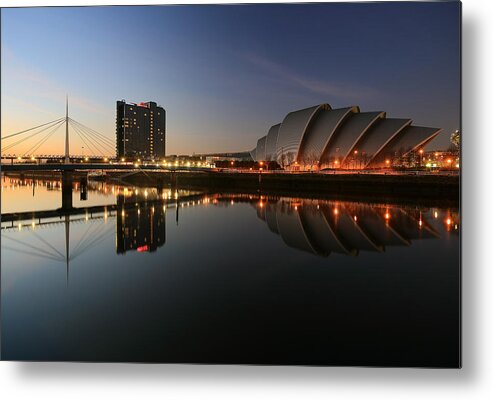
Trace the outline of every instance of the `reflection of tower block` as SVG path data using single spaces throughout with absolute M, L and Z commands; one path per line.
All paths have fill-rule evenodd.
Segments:
M 159 247 L 165 244 L 166 239 L 165 224 L 165 207 L 157 204 L 153 205 L 143 204 L 139 206 L 128 205 L 126 208 L 123 200 L 119 202 L 119 209 L 117 215 L 117 223 L 116 250 L 118 254 L 123 254 L 129 251 L 135 250 L 138 252 L 150 252 L 154 251 Z

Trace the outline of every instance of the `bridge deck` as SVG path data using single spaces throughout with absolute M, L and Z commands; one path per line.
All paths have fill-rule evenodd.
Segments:
M 3 172 L 32 171 L 64 171 L 87 170 L 129 170 L 160 171 L 164 172 L 185 171 L 195 171 L 212 172 L 212 168 L 190 167 L 182 166 L 162 167 L 164 166 L 154 164 L 140 165 L 137 167 L 132 164 L 119 164 L 97 163 L 79 163 L 69 164 L 53 163 L 31 164 L 17 163 L 19 164 L 1 164 L 0 169 Z

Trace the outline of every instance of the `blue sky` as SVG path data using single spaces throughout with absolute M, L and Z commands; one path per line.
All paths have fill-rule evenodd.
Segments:
M 441 127 L 444 131 L 431 147 L 447 147 L 449 134 L 460 126 L 460 4 L 456 2 L 416 3 L 344 3 L 321 4 L 115 7 L 2 9 L 2 65 L 1 78 L 2 136 L 63 116 L 65 96 L 68 92 L 72 117 L 113 139 L 115 135 L 115 103 L 118 98 L 134 102 L 154 100 L 167 110 L 167 154 L 201 152 L 247 150 L 253 148 L 258 138 L 291 111 L 326 102 L 336 108 L 358 104 L 362 111 L 387 111 L 388 117 L 409 117 L 418 125 Z M 46 151 L 62 151 L 63 142 L 46 142 Z M 82 145 L 74 139 L 73 147 Z

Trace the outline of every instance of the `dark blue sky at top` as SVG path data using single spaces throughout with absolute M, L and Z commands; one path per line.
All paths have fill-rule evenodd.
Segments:
M 387 117 L 409 117 L 418 125 L 442 127 L 444 132 L 433 147 L 447 147 L 449 134 L 460 126 L 460 6 L 459 2 L 415 3 L 349 3 L 271 5 L 108 7 L 4 9 L 2 15 L 2 132 L 26 126 L 18 110 L 19 104 L 30 105 L 36 110 L 34 123 L 63 113 L 64 93 L 69 92 L 74 117 L 113 138 L 115 101 L 122 98 L 136 102 L 154 100 L 166 108 L 168 113 L 168 153 L 176 153 L 251 149 L 272 124 L 279 123 L 288 112 L 325 102 L 335 107 L 359 105 L 362 111 L 387 111 Z

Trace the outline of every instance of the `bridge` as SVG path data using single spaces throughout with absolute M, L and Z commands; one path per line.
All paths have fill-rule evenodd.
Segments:
M 181 170 L 208 170 L 199 166 L 190 166 L 151 162 L 124 162 L 124 159 L 118 161 L 115 156 L 115 142 L 103 134 L 77 121 L 69 116 L 68 97 L 66 103 L 65 116 L 18 132 L 2 136 L 1 163 L 1 171 L 44 171 L 53 170 L 62 171 L 85 170 L 130 170 L 135 169 L 176 171 Z M 53 143 L 56 133 L 64 126 L 64 154 L 47 154 L 41 150 L 49 140 Z M 69 132 L 75 133 L 82 145 L 82 153 L 87 149 L 88 154 L 70 154 L 70 137 Z
M 145 164 L 132 163 L 52 163 L 32 164 L 28 163 L 19 163 L 15 164 L 2 164 L 1 169 L 4 172 L 38 171 L 56 171 L 93 170 L 130 170 L 161 171 L 169 172 L 184 171 L 198 171 L 209 172 L 214 171 L 210 168 L 206 167 L 182 166 L 164 166 L 163 164 L 155 163 L 143 163 Z
M 68 96 L 67 95 L 66 104 L 65 116 L 18 132 L 7 135 L 2 137 L 2 159 L 10 159 L 12 165 L 15 159 L 21 163 L 27 160 L 35 161 L 40 158 L 39 154 L 47 141 L 54 137 L 55 133 L 63 127 L 65 128 L 64 143 L 65 152 L 63 156 L 57 155 L 42 155 L 43 158 L 51 158 L 55 157 L 61 159 L 66 165 L 71 163 L 69 131 L 74 132 L 80 140 L 82 144 L 82 153 L 85 148 L 89 151 L 88 155 L 76 156 L 77 159 L 87 160 L 95 158 L 106 160 L 114 158 L 115 150 L 115 142 L 103 134 L 77 121 L 69 116 Z

